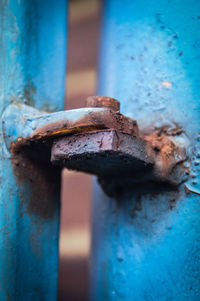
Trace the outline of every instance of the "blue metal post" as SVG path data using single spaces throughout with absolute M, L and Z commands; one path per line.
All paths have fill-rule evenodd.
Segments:
M 178 125 L 184 130 L 190 142 L 187 150 L 189 155 L 188 163 L 189 175 L 187 182 L 181 185 L 177 191 L 168 191 L 161 193 L 152 193 L 137 195 L 131 194 L 127 190 L 127 196 L 122 199 L 112 199 L 106 196 L 96 182 L 93 206 L 92 270 L 91 280 L 92 286 L 92 300 L 128 300 L 132 301 L 155 300 L 200 300 L 200 294 L 200 195 L 200 160 L 200 39 L 200 2 L 195 0 L 172 1 L 164 0 L 134 0 L 106 0 L 103 12 L 103 24 L 100 55 L 99 85 L 98 94 L 116 98 L 121 101 L 121 113 L 137 119 L 140 129 Z
M 10 151 L 6 146 L 3 136 L 3 129 L 1 121 L 0 142 L 0 300 L 56 300 L 57 296 L 58 233 L 59 229 L 59 175 L 51 177 L 47 167 L 38 161 L 27 158 L 23 156 L 12 157 Z M 48 0 L 38 1 L 14 0 L 8 1 L 2 0 L 0 6 L 0 118 L 9 104 L 28 104 L 40 110 L 51 111 L 60 110 L 64 108 L 65 76 L 67 0 Z M 16 124 L 12 124 L 14 134 Z

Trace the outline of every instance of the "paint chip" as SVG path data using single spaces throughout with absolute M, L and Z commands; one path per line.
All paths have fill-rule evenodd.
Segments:
M 172 84 L 170 81 L 162 81 L 158 88 L 161 89 L 163 87 L 164 87 L 169 90 L 170 88 L 171 90 Z

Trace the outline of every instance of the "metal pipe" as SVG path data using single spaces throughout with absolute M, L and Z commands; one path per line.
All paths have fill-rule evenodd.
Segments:
M 58 233 L 59 229 L 59 197 L 60 191 L 59 172 L 55 177 L 50 174 L 48 166 L 39 164 L 37 160 L 24 156 L 14 157 L 10 156 L 10 150 L 6 147 L 3 135 L 2 119 L 1 121 L 0 142 L 0 227 L 0 300 L 56 300 L 57 296 Z M 0 6 L 0 94 L 0 118 L 10 104 L 28 104 L 40 110 L 55 111 L 63 109 L 64 105 L 66 53 L 66 33 L 67 1 L 63 0 L 25 1 L 13 0 L 9 1 L 1 1 Z M 16 125 L 13 121 L 12 127 L 14 132 Z
M 118 193 L 118 197 L 110 198 L 103 193 L 99 185 L 95 182 L 93 202 L 91 280 L 91 300 L 157 300 L 199 300 L 200 292 L 200 236 L 199 199 L 200 183 L 198 179 L 200 172 L 199 118 L 200 56 L 200 33 L 199 29 L 200 15 L 200 3 L 196 1 L 138 0 L 134 1 L 106 0 L 103 10 L 103 24 L 101 41 L 98 95 L 107 95 L 121 100 L 121 113 L 136 119 L 140 128 L 144 133 L 156 128 L 167 128 L 174 129 L 174 134 L 180 141 L 188 139 L 187 153 L 188 159 L 187 166 L 187 179 L 176 191 L 168 190 L 159 192 L 143 189 L 138 194 L 128 190 L 125 196 Z M 178 128 L 185 133 L 185 137 L 178 134 Z

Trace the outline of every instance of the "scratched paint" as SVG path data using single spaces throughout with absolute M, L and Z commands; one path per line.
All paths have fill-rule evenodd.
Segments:
M 103 23 L 101 43 L 99 83 L 98 94 L 113 97 L 120 100 L 122 113 L 137 120 L 140 129 L 144 130 L 166 126 L 170 128 L 177 124 L 183 129 L 188 140 L 188 161 L 186 165 L 188 176 L 186 183 L 180 186 L 178 191 L 156 191 L 145 193 L 145 185 L 139 194 L 127 189 L 125 197 L 110 198 L 104 194 L 96 181 L 93 204 L 91 282 L 91 300 L 125 300 L 129 301 L 154 300 L 200 300 L 200 294 L 200 212 L 199 201 L 200 183 L 199 179 L 200 167 L 200 138 L 199 133 L 200 87 L 200 43 L 200 3 L 194 0 L 172 1 L 163 0 L 157 1 L 107 0 L 103 10 Z M 176 132 L 175 137 L 181 141 L 181 137 Z
M 59 172 L 55 178 L 51 177 L 52 169 L 44 162 L 39 162 L 36 158 L 23 155 L 12 157 L 4 139 L 8 139 L 9 132 L 5 132 L 2 122 L 2 115 L 12 103 L 32 105 L 39 110 L 57 111 L 63 109 L 64 103 L 64 94 L 66 45 L 66 9 L 67 1 L 63 0 L 38 1 L 12 0 L 0 2 L 0 99 L 0 228 L 0 300 L 49 300 L 56 300 L 57 296 L 58 233 L 59 227 Z M 15 135 L 18 128 L 22 129 L 24 124 L 17 124 L 8 116 L 10 135 Z M 26 109 L 21 113 L 26 115 Z

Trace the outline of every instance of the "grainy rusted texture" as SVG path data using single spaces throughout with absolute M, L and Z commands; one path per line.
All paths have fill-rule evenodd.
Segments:
M 123 115 L 119 113 L 111 111 L 113 110 L 109 110 L 101 114 L 94 112 L 86 116 L 75 122 L 66 120 L 54 123 L 50 123 L 46 126 L 37 130 L 33 134 L 30 138 L 34 140 L 48 137 L 53 136 L 72 134 L 80 132 L 86 132 L 90 130 L 101 129 L 115 129 L 122 132 L 131 134 L 137 136 L 138 132 L 137 122 L 134 120 Z
M 145 150 L 147 142 L 139 138 L 137 138 L 128 134 L 122 133 L 112 130 L 107 130 L 75 135 L 59 139 L 58 141 L 53 144 L 52 151 L 51 162 L 66 166 L 68 168 L 87 172 L 101 176 L 107 177 L 110 176 L 116 177 L 123 176 L 127 177 L 132 176 L 136 173 L 140 172 L 145 169 L 147 170 L 153 167 L 154 162 L 150 156 L 148 156 Z
M 93 111 L 89 114 L 85 114 L 83 118 L 74 121 L 72 120 L 62 120 L 55 122 L 50 122 L 46 125 L 35 130 L 32 135 L 26 138 L 19 137 L 15 143 L 12 143 L 11 150 L 14 152 L 19 149 L 23 146 L 28 144 L 32 141 L 48 139 L 52 139 L 59 136 L 70 135 L 82 132 L 87 132 L 96 130 L 101 129 L 115 129 L 120 132 L 127 133 L 136 136 L 138 135 L 138 128 L 137 123 L 134 119 L 126 117 L 118 112 L 113 111 L 108 109 L 102 113 Z
M 137 137 L 125 133 L 121 133 L 113 130 L 104 130 L 70 136 L 58 139 L 53 145 L 52 149 L 51 160 L 55 164 L 64 166 L 70 169 L 91 173 L 99 176 L 100 180 L 105 191 L 111 191 L 115 193 L 119 190 L 116 187 L 127 191 L 134 187 L 135 190 L 140 190 L 138 185 L 143 184 L 143 191 L 149 191 L 149 186 L 153 186 L 154 190 L 159 181 L 161 187 L 156 189 L 163 189 L 170 185 L 177 185 L 184 181 L 185 170 L 180 163 L 184 162 L 186 158 L 185 150 L 179 148 L 171 138 L 166 136 L 159 136 L 159 132 L 155 131 L 151 134 L 147 136 Z
M 89 107 L 107 107 L 115 111 L 120 111 L 120 102 L 117 100 L 113 98 L 104 96 L 91 96 L 87 98 L 86 102 L 86 106 Z
M 154 157 L 155 167 L 155 174 L 162 180 L 166 180 L 170 178 L 172 179 L 171 174 L 175 175 L 174 171 L 175 167 L 186 160 L 187 156 L 185 148 L 181 148 L 180 146 L 176 144 L 176 140 L 173 140 L 173 136 L 177 136 L 175 129 L 171 132 L 167 132 L 167 129 L 164 131 L 161 129 L 153 131 L 154 132 L 150 134 L 142 137 L 148 142 L 146 150 L 149 156 Z M 181 182 L 180 173 L 176 177 L 179 184 Z M 184 172 L 184 167 L 178 170 Z M 179 127 L 179 131 L 181 130 Z

